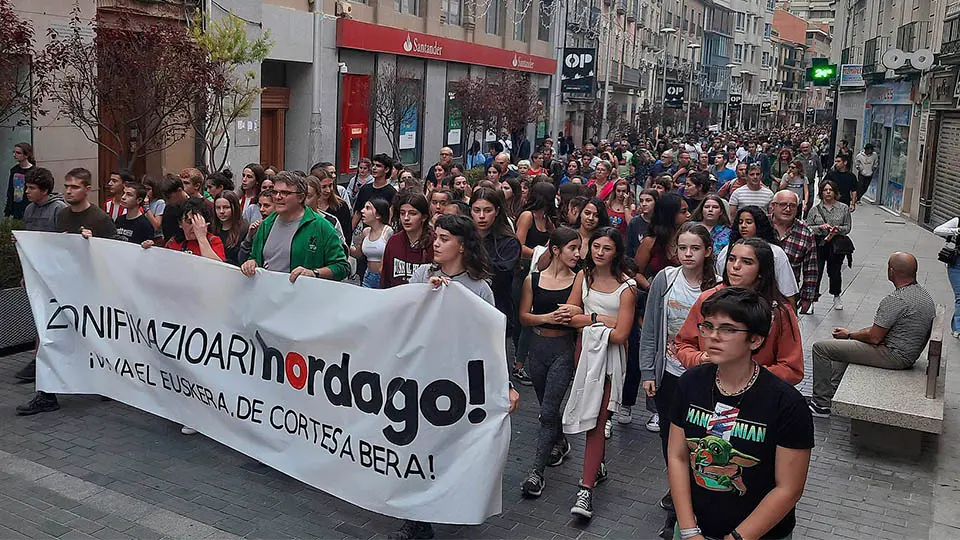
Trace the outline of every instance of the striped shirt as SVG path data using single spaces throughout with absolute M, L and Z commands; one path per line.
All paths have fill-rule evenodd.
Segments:
M 910 366 L 918 359 L 930 336 L 936 313 L 936 305 L 929 292 L 915 282 L 897 289 L 881 301 L 874 321 L 875 325 L 888 330 L 883 342 L 890 353 Z
M 764 186 L 757 190 L 751 190 L 748 184 L 735 190 L 730 198 L 730 204 L 737 207 L 739 209 L 748 206 L 759 206 L 765 213 L 769 211 L 769 205 L 775 194 L 768 188 Z
M 127 209 L 122 207 L 115 199 L 110 199 L 105 202 L 103 210 L 110 216 L 111 220 L 115 221 L 117 217 L 127 214 Z

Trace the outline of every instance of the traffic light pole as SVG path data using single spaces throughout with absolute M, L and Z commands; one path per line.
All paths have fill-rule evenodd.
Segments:
M 831 134 L 830 139 L 829 156 L 832 160 L 835 155 L 839 124 L 838 112 L 839 108 L 839 78 L 838 76 L 833 86 L 834 93 L 833 106 L 833 116 Z

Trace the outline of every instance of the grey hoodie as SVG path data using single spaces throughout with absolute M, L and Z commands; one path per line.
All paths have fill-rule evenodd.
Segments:
M 51 193 L 45 203 L 39 204 L 31 202 L 24 211 L 25 230 L 32 231 L 58 232 L 57 220 L 60 211 L 68 206 L 59 193 Z

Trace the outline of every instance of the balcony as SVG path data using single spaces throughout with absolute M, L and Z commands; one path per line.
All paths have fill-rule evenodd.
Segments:
M 855 64 L 859 63 L 862 58 L 862 50 L 860 47 L 853 46 L 845 48 L 841 52 L 841 64 Z
M 864 43 L 863 60 L 863 76 L 872 79 L 882 79 L 885 75 L 886 70 L 881 62 L 881 58 L 884 52 L 889 48 L 890 38 L 880 36 L 868 40 Z
M 922 49 L 929 48 L 931 44 L 932 26 L 930 21 L 914 21 L 898 27 L 897 36 L 896 47 L 901 50 L 908 53 Z
M 788 67 L 797 67 L 798 63 L 797 59 L 789 57 L 787 57 L 783 59 L 782 65 Z

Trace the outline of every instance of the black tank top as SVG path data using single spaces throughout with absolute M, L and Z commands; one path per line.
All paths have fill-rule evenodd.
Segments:
M 537 246 L 544 246 L 548 245 L 550 234 L 549 232 L 539 231 L 534 220 L 527 234 L 525 242 L 525 246 L 529 248 L 533 248 Z
M 566 304 L 572 290 L 573 284 L 561 290 L 550 290 L 539 287 L 539 281 L 540 273 L 538 272 L 531 275 L 532 297 L 531 313 L 537 315 L 542 315 L 551 313 L 556 310 L 559 304 Z M 549 323 L 540 325 L 541 328 L 565 330 L 572 330 L 570 327 L 563 325 Z

